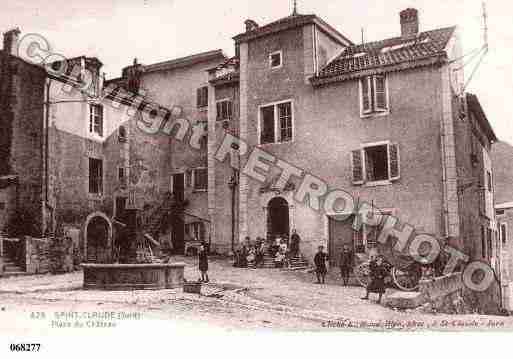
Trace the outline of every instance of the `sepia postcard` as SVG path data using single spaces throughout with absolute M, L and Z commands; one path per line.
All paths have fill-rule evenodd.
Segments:
M 3 0 L 0 6 L 0 208 L 0 337 L 5 337 L 0 352 L 16 358 L 21 352 L 52 352 L 43 337 L 82 336 L 84 351 L 101 345 L 86 339 L 88 335 L 112 336 L 111 342 L 130 350 L 130 343 L 163 342 L 151 336 L 172 332 L 195 333 L 183 356 L 194 356 L 210 333 L 293 333 L 297 343 L 307 333 L 350 338 L 351 333 L 512 333 L 513 329 L 513 126 L 508 102 L 513 100 L 511 5 L 501 1 L 396 0 L 392 1 L 236 0 L 203 1 L 197 0 Z M 253 343 L 239 355 L 257 354 L 260 345 Z M 226 348 L 212 340 L 207 348 Z

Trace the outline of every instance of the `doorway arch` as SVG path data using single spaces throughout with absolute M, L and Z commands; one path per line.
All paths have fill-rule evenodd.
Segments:
M 84 225 L 84 262 L 107 263 L 110 261 L 111 254 L 112 228 L 112 224 L 109 218 L 104 213 L 96 212 L 88 216 Z
M 267 232 L 273 239 L 277 236 L 284 236 L 288 238 L 290 231 L 290 221 L 289 204 L 287 200 L 282 197 L 274 197 L 269 201 L 267 209 L 268 218 L 267 219 Z

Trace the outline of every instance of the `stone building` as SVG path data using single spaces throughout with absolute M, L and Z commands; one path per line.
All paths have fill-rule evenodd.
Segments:
M 495 207 L 497 218 L 497 222 L 499 237 L 499 244 L 501 251 L 501 265 L 500 277 L 503 301 L 503 307 L 510 311 L 513 310 L 513 244 L 511 238 L 511 231 L 513 228 L 513 202 L 499 203 Z

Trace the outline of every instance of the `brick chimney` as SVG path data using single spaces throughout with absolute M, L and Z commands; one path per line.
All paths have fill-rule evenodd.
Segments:
M 245 21 L 246 32 L 249 32 L 254 30 L 258 28 L 260 26 L 253 20 L 249 19 Z
M 419 23 L 418 10 L 413 8 L 409 8 L 400 12 L 401 34 L 402 37 L 416 37 L 419 32 Z
M 15 28 L 4 33 L 3 36 L 3 49 L 5 52 L 15 56 L 18 56 L 18 43 L 20 32 L 19 28 Z

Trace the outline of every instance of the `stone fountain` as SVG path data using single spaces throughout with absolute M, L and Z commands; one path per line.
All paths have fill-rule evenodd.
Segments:
M 184 280 L 184 273 L 185 263 L 165 263 L 153 259 L 149 243 L 153 239 L 138 229 L 139 225 L 139 210 L 135 208 L 125 209 L 125 226 L 118 245 L 119 250 L 118 254 L 111 248 L 110 257 L 114 263 L 86 263 L 82 264 L 84 275 L 84 289 L 99 290 L 155 290 L 182 287 Z

